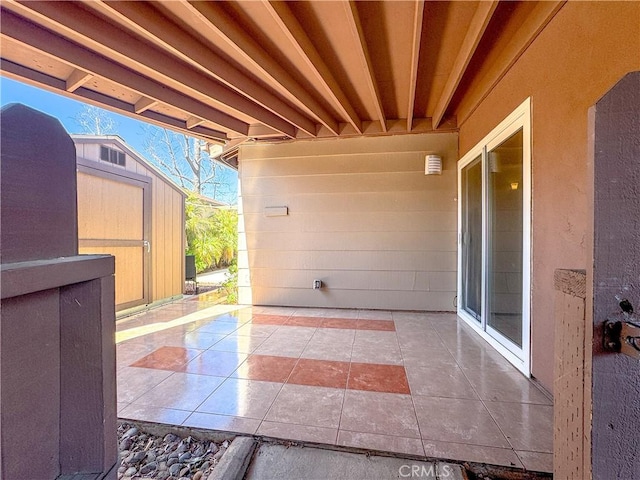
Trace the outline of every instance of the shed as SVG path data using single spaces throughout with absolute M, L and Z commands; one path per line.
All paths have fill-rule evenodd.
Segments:
M 108 253 L 114 255 L 116 260 L 116 309 L 120 310 L 170 299 L 181 295 L 184 287 L 184 221 L 185 193 L 166 175 L 136 152 L 119 137 L 112 135 L 72 135 L 76 148 L 77 160 L 79 252 L 89 254 Z

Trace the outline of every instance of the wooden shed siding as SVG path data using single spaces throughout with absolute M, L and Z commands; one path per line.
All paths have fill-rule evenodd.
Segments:
M 151 233 L 150 238 L 151 254 L 150 289 L 152 302 L 182 294 L 184 282 L 184 195 L 174 186 L 169 185 L 166 179 L 158 175 L 151 169 L 139 162 L 126 151 L 111 141 L 100 142 L 96 143 L 86 143 L 76 142 L 77 157 L 96 162 L 96 166 L 119 170 L 125 176 L 130 173 L 151 178 Z M 113 165 L 99 160 L 100 144 L 125 152 L 126 156 L 126 164 L 124 168 Z M 83 180 L 78 176 L 79 182 Z
M 300 142 L 275 145 L 249 145 L 241 147 L 240 160 L 241 193 L 239 257 L 240 277 L 240 301 L 254 304 L 424 310 L 453 310 L 456 285 L 456 180 L 457 134 L 423 135 Z M 444 161 L 443 175 L 424 176 L 424 160 L 427 153 L 441 154 Z M 265 216 L 265 207 L 288 206 L 287 216 Z M 326 286 L 319 293 L 311 288 L 313 279 L 321 279 Z

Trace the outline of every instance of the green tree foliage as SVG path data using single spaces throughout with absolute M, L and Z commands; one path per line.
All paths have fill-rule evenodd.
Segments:
M 215 268 L 225 267 L 231 265 L 237 254 L 237 227 L 238 219 L 237 210 L 230 208 L 216 208 L 205 202 L 194 193 L 187 198 L 185 207 L 187 247 L 186 254 L 195 256 L 197 272 L 200 272 Z

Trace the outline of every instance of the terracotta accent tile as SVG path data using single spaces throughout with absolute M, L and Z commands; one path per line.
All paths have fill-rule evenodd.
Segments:
M 348 381 L 347 388 L 353 390 L 361 390 L 379 392 L 409 394 L 410 390 L 404 367 L 395 365 L 390 365 L 359 363 L 352 363 Z
M 250 323 L 257 325 L 281 325 L 285 324 L 289 320 L 289 316 L 279 315 L 254 314 L 252 318 Z
M 178 371 L 187 363 L 199 355 L 202 352 L 199 350 L 180 347 L 164 346 L 141 358 L 129 366 L 138 367 Z
M 246 360 L 247 355 L 242 353 L 207 350 L 187 364 L 179 367 L 178 371 L 204 375 L 223 376 L 228 376 L 237 369 L 240 364 Z
M 288 319 L 287 324 L 289 326 L 299 326 L 316 327 L 320 327 L 323 319 L 318 317 L 303 317 L 293 316 Z
M 349 362 L 318 360 L 301 358 L 298 362 L 289 378 L 288 383 L 302 385 L 338 388 L 346 388 L 349 371 Z
M 233 377 L 254 380 L 258 380 L 276 382 L 285 382 L 291 373 L 297 361 L 297 358 L 284 357 L 264 355 L 250 355 L 246 361 L 239 367 L 237 371 L 233 373 Z
M 320 327 L 325 328 L 354 329 L 356 329 L 358 321 L 356 319 L 338 318 L 323 318 Z
M 364 330 L 387 331 L 396 331 L 395 324 L 392 320 L 378 320 L 358 319 L 355 329 L 360 330 Z

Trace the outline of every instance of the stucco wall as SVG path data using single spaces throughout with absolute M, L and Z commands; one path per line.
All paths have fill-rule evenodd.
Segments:
M 456 286 L 456 181 L 457 133 L 297 142 L 272 145 L 250 144 L 242 147 L 240 153 L 240 229 L 239 266 L 240 302 L 261 305 L 276 305 L 453 311 Z M 441 176 L 424 176 L 424 158 L 426 153 L 437 153 L 443 156 L 443 172 Z M 265 207 L 288 206 L 287 216 L 266 216 Z M 313 279 L 321 279 L 326 287 L 318 291 L 311 288 Z
M 532 236 L 533 256 L 532 301 L 532 374 L 551 391 L 553 383 L 553 289 L 553 275 L 556 268 L 585 268 L 590 257 L 586 249 L 586 236 L 591 234 L 588 224 L 587 179 L 587 110 L 627 72 L 640 69 L 640 3 L 582 2 L 568 2 L 473 113 L 460 127 L 460 154 L 466 153 L 527 97 L 532 97 L 532 183 L 533 221 Z

